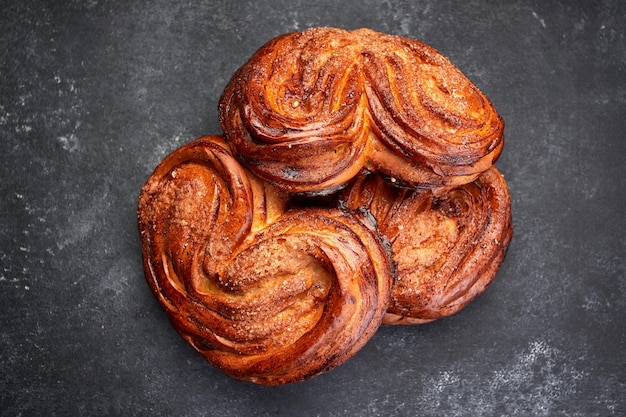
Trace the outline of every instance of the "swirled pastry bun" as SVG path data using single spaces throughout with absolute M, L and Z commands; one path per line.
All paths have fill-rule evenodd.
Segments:
M 435 192 L 431 190 L 409 190 L 391 186 L 378 175 L 370 173 L 361 174 L 344 192 L 342 203 L 350 208 L 367 207 L 377 220 L 381 231 L 391 242 L 393 260 L 397 263 L 398 275 L 384 324 L 420 324 L 451 315 L 459 311 L 485 290 L 494 278 L 502 262 L 513 232 L 509 191 L 504 178 L 493 166 L 471 183 Z
M 219 105 L 219 117 L 225 137 L 239 160 L 251 171 L 283 190 L 291 192 L 329 192 L 341 187 L 365 167 L 412 187 L 443 187 L 469 183 L 490 167 L 500 154 L 503 144 L 503 121 L 488 98 L 447 59 L 434 49 L 414 39 L 384 34 L 365 29 L 351 31 L 329 28 L 316 28 L 280 36 L 263 45 L 234 75 L 223 92 Z
M 366 216 L 347 210 L 310 208 L 287 209 L 287 195 L 251 174 L 238 163 L 220 136 L 200 138 L 174 151 L 161 162 L 142 189 L 138 205 L 138 219 L 147 281 L 177 331 L 213 365 L 234 378 L 266 385 L 275 385 L 303 381 L 342 364 L 362 347 L 379 327 L 388 305 L 393 278 L 388 248 Z

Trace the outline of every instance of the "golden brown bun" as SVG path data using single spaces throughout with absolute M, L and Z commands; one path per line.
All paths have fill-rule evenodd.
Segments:
M 220 99 L 219 115 L 225 137 L 242 163 L 256 174 L 280 188 L 292 192 L 328 192 L 346 183 L 365 167 L 414 187 L 441 187 L 468 183 L 490 167 L 502 151 L 504 123 L 491 103 L 453 64 L 434 49 L 416 40 L 384 34 L 365 29 L 350 31 L 328 28 L 317 28 L 280 36 L 265 44 L 235 73 Z
M 391 186 L 378 175 L 365 173 L 358 177 L 350 187 L 344 191 L 343 204 L 349 207 L 367 207 L 378 221 L 380 230 L 391 242 L 393 260 L 397 263 L 398 275 L 387 314 L 384 319 L 384 324 L 415 324 L 424 323 L 456 313 L 482 292 L 492 281 L 502 262 L 512 234 L 510 199 L 507 184 L 496 168 L 492 167 L 471 183 L 434 193 L 430 190 L 409 190 Z
M 387 307 L 393 278 L 388 250 L 373 226 L 353 212 L 331 209 L 308 208 L 287 210 L 287 198 L 285 194 L 247 172 L 233 157 L 226 143 L 218 136 L 200 138 L 175 151 L 164 159 L 143 187 L 138 204 L 138 216 L 146 276 L 150 286 L 177 331 L 213 365 L 232 377 L 261 384 L 274 385 L 302 381 L 340 365 L 360 349 L 379 327 Z

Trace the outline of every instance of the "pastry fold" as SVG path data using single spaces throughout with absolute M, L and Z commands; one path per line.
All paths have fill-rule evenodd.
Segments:
M 139 227 L 147 281 L 177 331 L 213 365 L 234 378 L 266 385 L 277 385 L 305 380 L 340 365 L 360 349 L 379 327 L 388 305 L 393 279 L 389 248 L 379 235 L 371 219 L 357 211 L 313 208 L 288 208 L 288 196 L 250 173 L 237 162 L 221 136 L 201 137 L 175 151 L 161 162 L 142 189 L 138 206 Z
M 225 137 L 242 163 L 254 173 L 286 191 L 328 193 L 344 185 L 364 168 L 375 170 L 406 185 L 414 187 L 442 187 L 469 183 L 490 167 L 500 154 L 503 144 L 503 121 L 489 100 L 452 63 L 433 48 L 413 39 L 379 33 L 366 29 L 352 31 L 330 28 L 316 28 L 280 36 L 266 43 L 234 74 L 220 98 L 219 117 Z
M 341 204 L 349 208 L 365 207 L 369 209 L 378 222 L 381 233 L 390 241 L 398 276 L 392 294 L 387 313 L 383 320 L 384 324 L 417 324 L 429 322 L 456 313 L 485 290 L 492 281 L 502 262 L 513 232 L 511 214 L 509 190 L 503 176 L 493 166 L 471 183 L 444 190 L 410 190 L 392 186 L 378 175 L 366 172 L 357 177 L 341 195 Z

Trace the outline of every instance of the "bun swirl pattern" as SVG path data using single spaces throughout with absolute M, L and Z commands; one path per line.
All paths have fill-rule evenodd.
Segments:
M 485 290 L 492 281 L 501 264 L 512 235 L 510 200 L 508 188 L 502 175 L 493 166 L 472 183 L 436 192 L 429 190 L 410 190 L 393 187 L 376 174 L 366 173 L 361 175 L 345 190 L 341 200 L 344 205 L 351 208 L 367 207 L 378 221 L 380 230 L 391 242 L 394 260 L 397 264 L 398 275 L 384 324 L 417 324 L 424 323 L 456 313 Z
M 220 136 L 201 137 L 173 152 L 162 161 L 143 187 L 138 203 L 138 217 L 146 277 L 151 288 L 177 331 L 213 365 L 234 378 L 266 385 L 276 385 L 306 380 L 343 363 L 361 348 L 379 327 L 388 304 L 393 278 L 388 249 L 369 220 L 357 212 L 335 209 L 303 208 L 289 209 L 287 195 L 252 175 L 237 162 Z
M 472 182 L 497 159 L 503 147 L 503 122 L 491 103 L 453 64 L 434 49 L 416 40 L 384 34 L 365 29 L 351 31 L 329 28 L 318 28 L 277 37 L 263 46 L 234 75 L 222 94 L 219 106 L 219 115 L 225 137 L 242 163 L 256 174 L 284 190 L 292 192 L 332 192 L 346 183 L 365 167 L 413 187 L 442 187 Z

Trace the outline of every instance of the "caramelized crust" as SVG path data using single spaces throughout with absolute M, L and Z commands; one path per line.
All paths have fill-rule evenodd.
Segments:
M 309 208 L 287 210 L 287 195 L 250 174 L 234 159 L 226 143 L 218 136 L 200 138 L 170 154 L 156 169 L 142 189 L 138 206 L 138 216 L 146 276 L 150 286 L 177 331 L 213 365 L 232 377 L 261 384 L 274 385 L 302 381 L 340 365 L 360 349 L 379 327 L 388 304 L 393 277 L 388 250 L 371 222 L 354 212 L 335 209 L 326 210 Z
M 509 192 L 505 180 L 494 166 L 472 183 L 436 192 L 429 190 L 409 190 L 391 186 L 377 174 L 365 173 L 358 177 L 343 194 L 342 203 L 348 207 L 367 207 L 378 221 L 380 230 L 390 241 L 393 251 L 393 259 L 397 264 L 398 276 L 388 311 L 383 322 L 387 324 L 413 324 L 424 323 L 456 313 L 485 290 L 492 281 L 499 268 L 512 235 L 512 229 Z
M 290 192 L 325 192 L 346 183 L 366 166 L 413 187 L 443 187 L 471 182 L 497 159 L 503 147 L 503 122 L 488 99 L 449 61 L 434 49 L 416 40 L 384 34 L 365 29 L 350 31 L 328 28 L 317 28 L 277 37 L 263 46 L 234 75 L 220 99 L 219 115 L 225 137 L 232 145 L 240 161 L 257 175 Z

